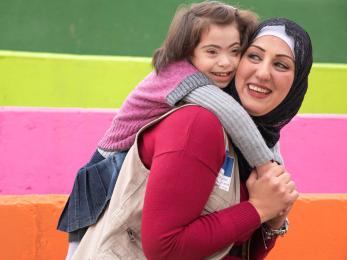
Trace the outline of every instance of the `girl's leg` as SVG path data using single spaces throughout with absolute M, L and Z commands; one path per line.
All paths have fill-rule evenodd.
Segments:
M 103 172 L 108 176 L 112 171 L 112 175 L 110 179 L 109 184 L 107 195 L 107 202 L 111 198 L 113 190 L 119 174 L 122 165 L 126 155 L 128 151 L 116 152 L 104 161 L 105 158 L 97 150 L 90 161 L 85 167 L 95 166 L 97 168 L 102 172 Z M 69 241 L 69 246 L 67 255 L 66 259 L 72 258 L 71 257 L 77 248 L 79 243 L 82 239 L 88 228 L 88 226 L 79 229 L 75 231 L 68 233 Z
M 76 250 L 79 243 L 86 232 L 87 231 L 87 227 L 68 233 L 68 241 L 69 241 L 66 259 L 67 260 L 71 259 L 72 256 L 75 251 Z M 96 150 L 92 156 L 90 160 L 84 167 L 87 167 L 97 163 L 105 159 L 100 153 Z
M 66 260 L 70 260 L 73 254 L 77 248 L 79 244 L 80 243 L 76 241 L 74 242 L 69 242 L 68 250 L 66 258 Z

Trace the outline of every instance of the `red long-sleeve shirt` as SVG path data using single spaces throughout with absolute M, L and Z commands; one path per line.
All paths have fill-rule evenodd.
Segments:
M 175 112 L 142 134 L 139 143 L 139 151 L 143 162 L 150 170 L 150 175 L 146 192 L 142 220 L 142 242 L 144 253 L 148 259 L 203 259 L 232 243 L 239 244 L 249 239 L 252 233 L 260 227 L 260 218 L 256 210 L 248 201 L 248 194 L 245 183 L 241 183 L 241 202 L 236 205 L 208 215 L 201 216 L 202 211 L 214 186 L 216 178 L 225 158 L 225 148 L 222 127 L 216 116 L 205 109 L 195 106 L 189 106 Z M 261 236 L 256 235 L 252 237 L 251 250 L 251 259 L 262 259 L 268 252 L 265 247 Z M 272 248 L 274 243 L 269 243 L 268 248 Z M 225 259 L 240 259 L 230 256 Z

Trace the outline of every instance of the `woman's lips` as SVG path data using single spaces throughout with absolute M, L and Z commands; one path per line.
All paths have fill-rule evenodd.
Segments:
M 264 98 L 268 96 L 272 91 L 269 89 L 258 85 L 252 84 L 248 84 L 247 87 L 248 87 L 248 91 L 250 95 L 255 97 L 258 98 Z

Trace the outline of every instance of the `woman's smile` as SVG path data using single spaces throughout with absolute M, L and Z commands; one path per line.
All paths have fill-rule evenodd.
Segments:
M 237 70 L 235 80 L 236 88 L 242 104 L 248 113 L 254 116 L 259 116 L 267 114 L 278 106 L 286 97 L 293 83 L 295 67 L 293 54 L 289 46 L 281 39 L 275 36 L 261 36 L 254 41 L 247 50 L 241 59 L 239 66 Z
M 268 97 L 269 93 L 270 95 L 272 91 L 269 89 L 265 87 L 254 84 L 248 84 L 249 94 L 255 97 L 256 98 L 264 98 Z

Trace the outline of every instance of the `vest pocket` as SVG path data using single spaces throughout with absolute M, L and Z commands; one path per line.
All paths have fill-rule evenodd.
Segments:
M 204 210 L 205 210 L 209 213 L 214 213 L 212 212 L 218 211 L 231 206 L 237 202 L 230 200 L 229 201 L 225 199 L 222 195 L 216 194 L 211 194 L 205 206 Z
M 97 259 L 116 259 L 116 260 L 120 259 L 124 260 L 133 259 L 146 259 L 142 252 L 141 240 L 138 234 L 131 228 L 125 225 L 123 225 L 116 234 L 113 234 L 114 239 L 111 238 L 109 242 L 110 242 L 111 246 L 107 246 L 106 245 L 107 249 L 99 254 Z

